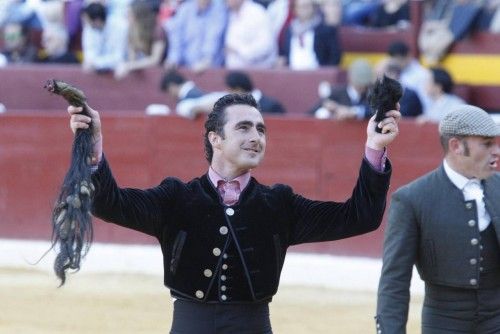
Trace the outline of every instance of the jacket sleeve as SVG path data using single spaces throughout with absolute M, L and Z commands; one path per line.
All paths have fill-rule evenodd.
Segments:
M 291 213 L 292 229 L 290 245 L 309 242 L 330 241 L 362 234 L 375 230 L 380 226 L 384 213 L 391 172 L 390 161 L 387 162 L 385 171 L 379 172 L 372 168 L 367 160 L 363 158 L 357 182 L 350 198 L 346 202 L 318 201 L 310 200 L 296 194 L 291 194 Z
M 169 209 L 174 207 L 175 179 L 168 179 L 162 182 L 159 186 L 144 190 L 129 188 L 119 188 L 111 172 L 111 170 L 104 156 L 98 168 L 92 175 L 92 181 L 95 187 L 95 192 L 93 197 L 92 212 L 93 215 L 105 221 L 142 232 L 152 236 L 159 236 L 162 225 L 166 220 L 168 216 Z
M 385 233 L 382 271 L 378 291 L 376 324 L 377 328 L 383 334 L 402 334 L 406 333 L 406 326 L 408 314 L 410 295 L 410 286 L 413 267 L 417 258 L 418 242 L 418 229 L 414 212 L 410 201 L 403 191 L 399 190 L 393 196 L 389 210 L 388 225 Z

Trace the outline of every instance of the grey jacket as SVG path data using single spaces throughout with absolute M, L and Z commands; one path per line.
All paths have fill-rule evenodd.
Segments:
M 480 258 L 479 239 L 479 230 L 477 226 L 477 213 L 475 201 L 465 201 L 462 191 L 452 183 L 442 166 L 399 189 L 393 194 L 389 213 L 388 224 L 385 235 L 382 272 L 379 284 L 377 307 L 377 328 L 380 333 L 406 333 L 406 327 L 410 295 L 409 290 L 413 266 L 415 264 L 421 278 L 427 283 L 470 289 L 477 289 L 479 284 L 479 261 L 472 266 L 471 260 Z M 497 234 L 497 239 L 500 244 L 500 172 L 483 182 L 486 207 L 489 212 Z

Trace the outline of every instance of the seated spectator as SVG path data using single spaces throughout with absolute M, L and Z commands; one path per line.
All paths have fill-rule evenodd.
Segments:
M 417 94 L 422 104 L 424 110 L 429 107 L 431 102 L 427 92 L 427 82 L 429 81 L 430 75 L 429 70 L 421 65 L 419 61 L 411 55 L 409 47 L 404 41 L 395 41 L 388 46 L 387 53 L 389 56 L 386 61 L 398 65 L 402 71 L 399 76 L 399 80 L 403 86 L 414 90 Z
M 424 59 L 429 65 L 437 65 L 447 53 L 453 43 L 464 38 L 474 28 L 475 22 L 479 15 L 482 7 L 473 0 L 457 0 L 451 8 L 451 18 L 444 18 L 429 20 L 425 20 L 420 30 L 418 42 L 420 50 Z
M 150 67 L 159 66 L 162 60 L 166 46 L 166 36 L 162 28 L 156 24 L 156 11 L 152 4 L 147 1 L 141 0 L 134 0 L 130 6 L 129 16 L 128 49 L 127 55 L 125 60 L 116 66 L 114 73 L 115 79 L 121 79 L 128 75 L 130 72 L 145 69 Z
M 10 22 L 5 24 L 2 31 L 3 48 L 1 52 L 7 61 L 7 63 L 16 64 L 30 63 L 35 61 L 37 54 L 37 47 L 31 42 L 29 34 L 30 30 L 28 26 L 17 22 Z
M 428 94 L 432 101 L 430 108 L 426 110 L 424 114 L 418 118 L 419 123 L 430 122 L 438 123 L 449 111 L 454 109 L 458 105 L 467 103 L 459 97 L 453 94 L 454 83 L 452 77 L 446 70 L 439 68 L 431 68 L 431 77 L 428 83 Z
M 359 25 L 364 26 L 368 24 L 370 18 L 378 7 L 381 0 L 343 0 L 342 19 L 342 25 Z
M 162 91 L 166 92 L 173 98 L 177 101 L 181 101 L 187 99 L 200 97 L 205 93 L 195 85 L 194 82 L 186 80 L 184 76 L 178 72 L 174 70 L 170 70 L 163 76 L 160 87 Z
M 278 50 L 283 49 L 285 33 L 293 18 L 293 0 L 273 0 L 267 8 L 267 13 L 270 18 L 271 26 L 271 31 Z
M 321 3 L 321 10 L 323 17 L 323 23 L 328 26 L 339 27 L 342 23 L 342 0 L 323 0 Z
M 292 69 L 297 70 L 309 70 L 318 68 L 320 66 L 329 66 L 338 65 L 341 57 L 341 52 L 336 27 L 322 23 L 322 19 L 320 13 L 315 6 L 313 0 L 295 0 L 294 5 L 295 17 L 292 21 L 285 34 L 284 46 L 280 51 L 279 66 L 288 66 Z
M 476 28 L 481 31 L 485 31 L 493 33 L 500 33 L 500 0 L 486 0 L 483 6 L 476 23 Z
M 320 96 L 323 98 L 311 111 L 315 118 L 322 119 L 333 119 L 337 120 L 358 119 L 363 119 L 371 117 L 371 110 L 369 106 L 368 95 L 368 91 L 374 81 L 374 77 L 371 65 L 365 59 L 357 59 L 349 66 L 346 85 L 331 87 L 331 91 L 325 96 Z
M 91 3 L 82 10 L 83 30 L 82 34 L 83 68 L 86 71 L 103 72 L 114 71 L 118 64 L 124 61 L 127 45 L 127 23 L 122 19 L 121 15 L 108 15 L 106 7 L 100 3 Z
M 170 20 L 174 16 L 179 5 L 179 1 L 175 0 L 161 0 L 160 7 L 159 5 L 158 19 L 159 23 L 162 27 L 166 27 L 166 26 Z
M 70 52 L 68 49 L 68 45 L 69 37 L 68 33 L 63 26 L 55 24 L 50 24 L 44 28 L 42 35 L 42 50 L 38 54 L 35 60 L 38 63 L 45 63 L 74 64 L 78 63 L 78 60 L 74 53 Z
M 224 58 L 223 51 L 223 43 L 224 31 L 227 20 L 227 10 L 222 0 L 188 0 L 180 5 L 175 15 L 167 24 L 169 43 L 168 55 L 166 64 L 169 68 L 178 66 L 191 68 L 196 72 L 200 72 L 212 67 L 222 67 Z
M 161 90 L 171 96 L 176 102 L 176 113 L 182 117 L 193 118 L 197 115 L 196 104 L 192 102 L 206 94 L 203 91 L 197 87 L 193 81 L 189 81 L 181 74 L 175 70 L 171 70 L 166 72 L 162 79 L 160 86 Z
M 403 87 L 403 95 L 399 101 L 400 107 L 400 112 L 403 117 L 415 117 L 421 115 L 423 112 L 422 104 L 416 92 L 412 89 L 406 86 L 401 82 L 401 84 Z M 384 73 L 387 77 L 400 81 L 400 76 L 402 72 L 400 65 L 392 61 L 387 63 Z
M 48 26 L 53 25 L 57 25 L 64 26 L 64 1 L 41 1 L 34 6 L 35 11 L 41 22 L 43 29 Z
M 8 23 L 20 23 L 23 27 L 29 31 L 42 31 L 42 23 L 35 9 L 36 8 L 30 1 L 12 0 L 2 0 L 0 3 L 0 27 L 1 27 Z
M 84 0 L 73 0 L 71 1 L 66 1 L 64 4 L 64 24 L 68 32 L 69 36 L 69 50 L 81 52 L 81 42 L 82 24 L 80 16 L 83 5 Z
M 225 66 L 230 69 L 255 68 L 270 68 L 276 63 L 276 48 L 272 33 L 270 20 L 264 7 L 250 0 L 225 0 L 229 9 L 229 19 L 224 43 L 225 57 Z
M 405 28 L 409 26 L 410 16 L 410 10 L 408 0 L 383 0 L 381 4 L 378 5 L 374 12 L 370 15 L 369 20 L 367 25 L 373 27 L 379 28 L 396 27 L 401 28 Z
M 252 82 L 250 78 L 246 73 L 239 71 L 234 71 L 226 73 L 228 74 L 225 77 L 225 83 L 228 88 L 228 93 L 251 93 L 259 105 L 261 113 L 266 113 L 281 114 L 285 113 L 285 109 L 281 103 L 277 100 L 271 97 L 264 95 L 259 89 L 255 89 Z

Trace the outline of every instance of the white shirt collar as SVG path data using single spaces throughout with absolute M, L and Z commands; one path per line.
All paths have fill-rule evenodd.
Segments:
M 443 160 L 443 163 L 444 169 L 447 175 L 453 184 L 458 188 L 463 191 L 464 187 L 471 181 L 476 181 L 480 184 L 479 180 L 475 179 L 470 179 L 466 177 L 452 169 L 449 165 L 446 160 Z

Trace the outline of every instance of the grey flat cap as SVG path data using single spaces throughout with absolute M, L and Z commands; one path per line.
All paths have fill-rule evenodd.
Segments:
M 449 112 L 441 121 L 439 125 L 439 134 L 444 135 L 471 136 L 476 136 L 493 137 L 500 136 L 500 126 L 497 125 L 489 114 L 482 109 L 475 106 L 464 104 Z

